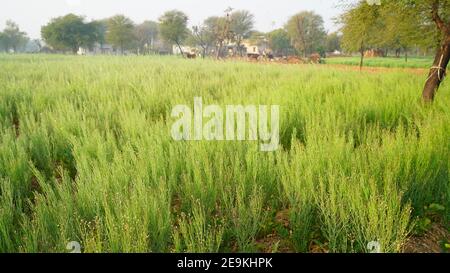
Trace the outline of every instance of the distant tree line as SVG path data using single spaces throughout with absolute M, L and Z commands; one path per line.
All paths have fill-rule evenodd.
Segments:
M 37 47 L 58 52 L 68 52 L 77 53 L 80 48 L 91 49 L 96 46 L 102 47 L 106 44 L 113 46 L 117 53 L 132 52 L 138 54 L 156 53 L 160 48 L 171 49 L 172 45 L 176 45 L 183 55 L 182 45 L 192 46 L 201 49 L 201 56 L 214 54 L 215 58 L 227 55 L 227 46 L 231 43 L 235 45 L 232 49 L 234 55 L 243 56 L 245 52 L 243 43 L 246 39 L 257 46 L 266 43 L 276 56 L 299 55 L 306 56 L 312 53 L 319 53 L 323 55 L 327 52 L 341 51 L 341 36 L 338 32 L 326 34 L 322 17 L 312 12 L 301 12 L 291 17 L 283 28 L 277 29 L 267 33 L 256 31 L 254 27 L 254 15 L 245 10 L 234 10 L 229 9 L 224 16 L 210 16 L 200 24 L 188 28 L 188 16 L 182 12 L 175 10 L 169 11 L 162 15 L 158 21 L 146 21 L 138 25 L 123 14 L 100 20 L 87 21 L 83 16 L 72 14 L 54 18 L 47 24 L 41 28 L 41 36 L 43 43 L 38 40 L 33 41 Z M 0 51 L 15 52 L 22 52 L 29 39 L 13 21 L 8 21 L 5 30 L 0 33 Z
M 41 28 L 41 37 L 46 46 L 54 51 L 76 53 L 80 47 L 87 49 L 100 45 L 100 49 L 106 44 L 113 47 L 117 53 L 132 52 L 138 54 L 156 53 L 162 48 L 170 52 L 172 45 L 178 46 L 180 52 L 184 55 L 182 46 L 192 46 L 200 49 L 202 56 L 212 55 L 216 57 L 221 57 L 228 54 L 228 44 L 234 44 L 233 55 L 244 56 L 244 40 L 257 46 L 265 43 L 276 56 L 298 55 L 305 57 L 313 53 L 321 54 L 345 51 L 349 54 L 359 52 L 363 63 L 364 51 L 371 49 L 377 49 L 387 53 L 392 51 L 397 57 L 403 52 L 407 61 L 409 51 L 420 49 L 425 51 L 436 46 L 438 41 L 426 38 L 432 35 L 437 38 L 436 30 L 430 23 L 420 22 L 423 13 L 415 13 L 416 9 L 406 9 L 404 4 L 416 1 L 393 1 L 383 0 L 381 5 L 369 5 L 366 0 L 350 5 L 337 21 L 341 27 L 339 31 L 331 33 L 325 31 L 323 18 L 313 12 L 304 11 L 291 16 L 283 27 L 266 33 L 255 30 L 254 15 L 245 10 L 227 10 L 223 16 L 212 16 L 205 19 L 201 24 L 188 27 L 189 18 L 185 13 L 175 10 L 166 12 L 156 21 L 146 21 L 138 25 L 123 14 L 100 20 L 87 21 L 83 16 L 71 14 L 52 19 L 49 23 Z M 29 40 L 14 22 L 8 21 L 4 30 L 0 35 L 0 51 L 21 52 Z M 42 49 L 43 43 L 34 40 L 35 45 Z M 425 0 L 433 2 L 437 0 Z
M 150 21 L 146 21 L 141 24 L 137 25 L 130 19 L 122 15 L 117 15 L 106 19 L 87 22 L 84 17 L 73 14 L 70 14 L 52 19 L 49 23 L 41 28 L 41 36 L 45 43 L 54 50 L 59 51 L 70 51 L 75 54 L 81 48 L 91 49 L 98 44 L 101 48 L 106 44 L 112 45 L 118 52 L 123 53 L 127 50 L 133 50 L 140 54 L 146 54 L 154 44 L 158 35 L 158 23 Z
M 119 52 L 131 51 L 140 54 L 147 54 L 154 50 L 156 42 L 161 41 L 168 45 L 176 45 L 183 55 L 182 45 L 194 46 L 200 48 L 203 56 L 214 54 L 215 58 L 227 54 L 227 45 L 234 43 L 233 54 L 242 57 L 244 53 L 243 41 L 249 40 L 256 45 L 266 42 L 276 55 L 289 55 L 293 54 L 306 56 L 315 52 L 319 52 L 323 54 L 328 51 L 340 50 L 340 35 L 336 33 L 326 34 L 322 17 L 312 12 L 301 12 L 291 17 L 284 27 L 267 33 L 257 32 L 254 27 L 254 15 L 245 10 L 234 10 L 229 9 L 224 16 L 212 16 L 205 19 L 202 24 L 188 27 L 188 16 L 183 12 L 176 10 L 168 11 L 161 16 L 158 21 L 146 21 L 141 24 L 136 24 L 129 18 L 123 15 L 117 15 L 110 18 L 88 22 L 81 16 L 70 14 L 53 19 L 41 29 L 41 36 L 45 43 L 53 49 L 59 51 L 69 51 L 76 53 L 80 47 L 91 48 L 97 44 L 110 44 Z

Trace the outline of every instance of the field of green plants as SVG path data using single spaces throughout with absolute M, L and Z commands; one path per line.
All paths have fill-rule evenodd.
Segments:
M 205 60 L 184 60 L 172 57 L 130 57 L 16 56 L 0 55 L 0 252 L 66 252 L 67 242 L 78 241 L 84 252 L 308 252 L 316 248 L 331 252 L 368 252 L 367 243 L 378 241 L 383 252 L 399 252 L 416 231 L 431 204 L 439 213 L 441 222 L 448 223 L 450 211 L 450 83 L 444 83 L 433 105 L 422 105 L 420 92 L 426 77 L 412 76 L 406 72 L 367 73 L 356 71 L 343 71 L 325 66 L 303 65 L 259 64 Z M 280 105 L 280 150 L 270 153 L 261 152 L 257 142 L 194 142 L 175 142 L 169 133 L 173 122 L 170 114 L 173 106 L 180 104 L 193 105 L 193 97 L 202 97 L 204 104 Z
M 409 57 L 407 61 L 405 60 L 404 56 L 400 58 L 389 57 L 381 58 L 383 57 L 371 58 L 364 58 L 364 66 L 373 67 L 401 68 L 430 68 L 433 63 L 433 59 L 428 57 Z M 327 64 L 338 64 L 345 65 L 360 66 L 360 57 L 336 57 L 324 59 Z

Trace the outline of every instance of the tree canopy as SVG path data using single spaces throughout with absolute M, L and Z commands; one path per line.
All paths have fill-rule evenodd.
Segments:
M 84 21 L 84 17 L 73 14 L 69 14 L 65 16 L 56 18 L 46 25 L 41 28 L 41 35 L 46 43 L 55 49 L 60 50 L 70 50 L 74 53 L 78 52 L 79 47 L 92 47 L 98 38 L 97 27 L 95 23 L 87 23 Z
M 332 32 L 334 33 L 329 33 L 326 38 L 326 51 L 328 52 L 341 51 L 341 44 L 342 36 L 341 34 L 337 32 Z
M 375 43 L 377 35 L 379 29 L 382 29 L 382 20 L 379 20 L 381 6 L 374 5 L 370 5 L 362 3 L 362 4 L 343 13 L 340 17 L 340 22 L 342 25 L 341 31 L 343 35 L 342 40 L 342 47 L 349 52 L 362 52 L 367 48 L 373 47 L 376 43 Z
M 326 34 L 324 27 L 324 22 L 321 16 L 309 11 L 305 11 L 297 14 L 291 17 L 288 22 L 286 26 L 287 31 L 290 38 L 293 46 L 300 52 L 302 52 L 305 57 L 310 54 L 316 51 L 324 45 Z
M 270 48 L 273 50 L 276 55 L 288 55 L 287 52 L 292 48 L 291 45 L 289 36 L 286 30 L 284 29 L 278 29 L 268 33 L 268 39 Z
M 339 18 L 342 25 L 343 41 L 342 46 L 349 51 L 361 51 L 361 65 L 362 63 L 364 50 L 368 48 L 386 47 L 402 48 L 406 53 L 408 48 L 413 46 L 425 48 L 431 47 L 436 48 L 436 55 L 423 91 L 423 96 L 426 101 L 432 101 L 444 77 L 450 57 L 450 0 L 383 0 L 380 5 L 371 5 L 365 1 L 359 1 L 349 7 Z
M 135 33 L 135 38 L 137 39 L 138 47 L 141 53 L 148 53 L 148 51 L 154 47 L 155 42 L 157 39 L 159 31 L 159 26 L 157 22 L 151 21 L 146 21 L 136 26 L 134 31 Z
M 217 41 L 214 33 L 213 32 L 205 22 L 204 24 L 192 27 L 192 31 L 190 35 L 191 39 L 190 39 L 194 45 L 199 45 L 202 49 L 202 56 L 205 57 L 209 49 L 215 46 Z

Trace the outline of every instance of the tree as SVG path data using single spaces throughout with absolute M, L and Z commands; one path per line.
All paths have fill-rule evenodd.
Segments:
M 292 48 L 290 43 L 290 39 L 288 34 L 285 29 L 278 29 L 268 33 L 269 47 L 273 50 L 275 55 L 288 55 L 289 50 Z
M 10 20 L 6 21 L 6 26 L 3 32 L 1 32 L 0 36 L 0 40 L 1 46 L 5 51 L 9 51 L 12 50 L 15 54 L 22 47 L 26 45 L 26 44 L 29 40 L 25 32 L 22 32 L 17 24 Z
M 304 57 L 312 53 L 322 46 L 324 42 L 326 35 L 324 28 L 324 22 L 321 16 L 316 14 L 313 12 L 304 11 L 306 12 L 301 12 L 291 17 L 288 22 L 286 26 L 287 31 L 293 45 L 297 50 L 303 53 Z
M 431 44 L 436 44 L 436 54 L 422 93 L 423 101 L 430 102 L 434 100 L 436 93 L 445 77 L 448 64 L 450 60 L 450 0 L 404 0 L 398 1 L 388 0 L 386 4 L 399 14 L 405 13 L 409 18 L 408 22 L 415 22 L 414 26 L 421 31 L 421 37 L 425 37 Z M 398 19 L 396 23 L 400 23 Z
M 192 28 L 192 32 L 190 36 L 196 45 L 199 45 L 202 49 L 202 57 L 204 58 L 206 55 L 210 47 L 214 46 L 215 44 L 216 39 L 214 33 L 205 25 L 201 25 L 199 26 L 193 26 Z
M 121 54 L 124 54 L 124 50 L 131 48 L 135 41 L 134 24 L 132 20 L 122 15 L 117 15 L 107 20 L 107 25 L 108 29 L 106 33 L 106 41 L 115 47 L 120 49 Z
M 92 25 L 95 38 L 95 40 L 99 45 L 100 43 L 101 48 L 103 48 L 103 46 L 106 42 L 106 35 L 108 27 L 108 23 L 107 20 L 97 20 L 99 21 L 95 21 L 91 22 L 91 26 Z
M 223 17 L 213 16 L 207 18 L 204 22 L 205 30 L 208 34 L 216 46 L 216 58 L 219 58 L 222 52 L 222 48 L 225 41 L 230 40 L 232 37 L 230 30 L 230 16 Z
M 326 40 L 326 51 L 328 52 L 341 51 L 341 43 L 342 37 L 339 33 L 335 32 L 328 34 Z
M 237 49 L 242 57 L 242 43 L 243 39 L 248 38 L 252 31 L 254 26 L 254 16 L 248 11 L 245 10 L 236 11 L 231 14 L 231 20 L 230 29 L 235 40 Z
M 136 26 L 135 29 L 135 35 L 137 42 L 139 51 L 144 54 L 148 53 L 151 48 L 151 50 L 153 49 L 158 36 L 159 28 L 159 26 L 157 22 L 151 21 L 146 21 L 141 24 Z
M 343 35 L 342 40 L 342 47 L 349 52 L 359 52 L 361 57 L 360 62 L 360 69 L 362 69 L 364 61 L 364 54 L 366 50 L 376 45 L 376 38 L 379 30 L 385 29 L 380 24 L 381 21 L 380 16 L 380 12 L 381 6 L 375 5 L 370 5 L 364 1 L 360 1 L 357 5 L 352 7 L 346 11 L 340 16 L 339 21 L 342 25 L 341 31 Z
M 407 53 L 407 48 L 413 45 L 418 45 L 427 46 L 434 45 L 436 48 L 436 54 L 422 93 L 423 100 L 428 102 L 433 101 L 437 91 L 445 76 L 448 64 L 450 60 L 450 0 L 383 0 L 382 5 L 378 6 L 374 5 L 370 5 L 365 1 L 360 1 L 349 9 L 340 17 L 343 24 L 343 45 L 348 49 L 354 49 L 358 46 L 361 50 L 371 42 L 377 44 L 381 43 L 392 45 L 401 46 Z
M 85 23 L 83 17 L 72 14 L 69 14 L 65 16 L 52 19 L 50 23 L 41 28 L 41 35 L 45 42 L 54 49 L 59 50 L 71 50 L 75 55 L 79 48 L 80 47 L 92 47 L 97 38 L 95 31 L 95 24 L 91 23 Z
M 184 58 L 184 53 L 181 47 L 181 44 L 186 37 L 188 33 L 187 28 L 188 16 L 182 12 L 177 10 L 173 10 L 167 12 L 159 18 L 160 24 L 160 33 L 163 39 L 168 42 L 175 43 L 179 48 L 182 55 Z
M 381 10 L 380 16 L 384 23 L 383 32 L 378 35 L 379 44 L 385 47 L 390 48 L 395 50 L 396 57 L 400 57 L 401 51 L 403 51 L 405 55 L 405 61 L 408 61 L 408 51 L 411 47 L 424 43 L 420 41 L 423 36 L 423 29 L 418 28 L 417 22 L 421 20 L 419 17 L 410 10 L 405 10 L 404 12 L 398 13 L 396 8 L 392 8 L 391 5 L 385 3 Z

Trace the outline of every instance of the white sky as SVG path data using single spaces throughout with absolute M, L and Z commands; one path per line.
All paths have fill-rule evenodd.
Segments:
M 40 27 L 46 24 L 50 19 L 70 13 L 86 16 L 87 19 L 100 19 L 119 14 L 123 14 L 129 17 L 137 23 L 141 23 L 145 20 L 157 20 L 159 16 L 168 10 L 177 9 L 186 13 L 190 17 L 189 25 L 198 24 L 211 15 L 223 15 L 226 8 L 231 7 L 235 9 L 247 9 L 255 15 L 256 29 L 262 31 L 269 31 L 276 28 L 282 27 L 290 16 L 300 11 L 311 10 L 323 16 L 326 30 L 333 31 L 337 29 L 332 19 L 340 13 L 338 6 L 339 0 L 157 0 L 37 0 L 2 0 L 0 11 L 0 29 L 4 28 L 6 20 L 10 19 L 19 24 L 20 28 L 32 38 L 40 38 Z

